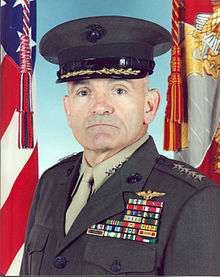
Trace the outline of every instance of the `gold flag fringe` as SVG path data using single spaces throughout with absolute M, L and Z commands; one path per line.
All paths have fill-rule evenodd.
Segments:
M 164 134 L 164 149 L 166 150 L 177 151 L 188 147 L 188 133 L 187 106 L 187 99 L 186 90 L 184 91 L 183 73 L 182 54 L 182 50 L 179 44 L 179 32 L 180 10 L 181 9 L 179 0 L 173 0 L 172 21 L 172 33 L 173 41 L 171 59 L 171 73 L 168 79 L 167 103 L 165 115 Z

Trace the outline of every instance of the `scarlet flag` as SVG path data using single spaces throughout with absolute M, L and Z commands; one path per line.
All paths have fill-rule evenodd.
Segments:
M 180 160 L 184 161 L 199 169 L 203 173 L 220 184 L 220 141 L 219 137 L 220 111 L 220 0 L 205 0 L 201 1 L 191 0 L 179 1 L 181 0 L 173 0 L 173 15 L 172 19 L 173 39 L 173 46 L 171 64 L 171 74 L 169 78 L 169 84 L 165 122 L 165 136 L 164 149 L 175 151 L 175 157 Z M 178 83 L 179 87 L 175 84 Z
M 28 215 L 34 192 L 38 179 L 38 151 L 35 133 L 35 104 L 34 99 L 35 93 L 33 76 L 36 50 L 35 44 L 36 36 L 36 2 L 27 0 L 3 0 L 1 4 L 1 64 L 0 95 L 1 95 L 1 126 L 0 130 L 1 140 L 1 187 L 0 234 L 0 273 L 10 275 L 18 275 L 22 256 L 23 246 Z

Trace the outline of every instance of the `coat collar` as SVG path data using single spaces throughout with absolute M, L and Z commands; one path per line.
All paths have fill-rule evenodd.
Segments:
M 86 231 L 89 226 L 104 220 L 125 210 L 126 206 L 125 193 L 133 193 L 141 191 L 145 185 L 150 174 L 153 169 L 159 155 L 153 140 L 151 136 L 130 158 L 119 170 L 108 179 L 105 183 L 90 199 L 86 206 L 82 210 L 71 227 L 66 237 L 58 236 L 61 240 L 56 254 L 58 254 L 79 236 Z M 63 205 L 59 216 L 65 217 L 65 205 Z M 62 230 L 64 230 L 64 218 L 62 224 Z M 56 224 L 60 224 L 60 222 L 56 221 Z M 73 174 L 76 174 L 75 169 Z M 61 229 L 57 230 L 61 232 Z M 62 199 L 60 194 L 60 199 Z
M 119 169 L 132 155 L 144 142 L 146 142 L 149 137 L 149 136 L 148 132 L 146 134 L 133 144 L 129 145 L 111 157 L 103 161 L 94 167 L 93 168 L 87 163 L 86 158 L 83 154 L 83 156 L 82 163 L 80 169 L 80 175 L 84 174 L 87 170 L 92 170 L 94 181 L 94 188 L 96 192 L 104 183 L 105 183 L 107 179 Z

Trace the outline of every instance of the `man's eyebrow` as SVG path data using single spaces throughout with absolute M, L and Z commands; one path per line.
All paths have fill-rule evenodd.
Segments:
M 83 80 L 76 80 L 72 82 L 72 85 L 75 86 L 81 85 L 85 85 L 89 83 L 89 80 L 85 80 L 81 79 Z
M 129 84 L 133 86 L 133 81 L 132 83 L 131 79 L 123 79 L 117 78 L 119 79 L 114 78 L 116 79 L 112 78 L 108 80 L 110 81 L 108 82 L 113 82 L 111 83 L 118 82 L 127 82 L 125 83 Z
M 115 78 L 109 78 L 109 82 L 121 82 L 119 81 L 124 82 L 122 81 L 126 82 L 131 83 L 129 79 L 125 79 Z
M 128 79 L 119 79 L 109 78 L 108 81 L 110 83 L 124 82 L 132 86 L 133 88 L 134 86 L 134 82 L 133 84 L 132 80 Z M 90 79 L 83 79 L 81 80 L 76 80 L 72 81 L 72 86 L 75 87 L 82 85 L 89 85 L 90 83 Z

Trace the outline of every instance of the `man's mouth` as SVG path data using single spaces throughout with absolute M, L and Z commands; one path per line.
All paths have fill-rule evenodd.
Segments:
M 119 128 L 117 126 L 106 123 L 94 123 L 96 124 L 92 124 L 88 126 L 87 127 L 87 128 L 98 127 L 110 127 Z

